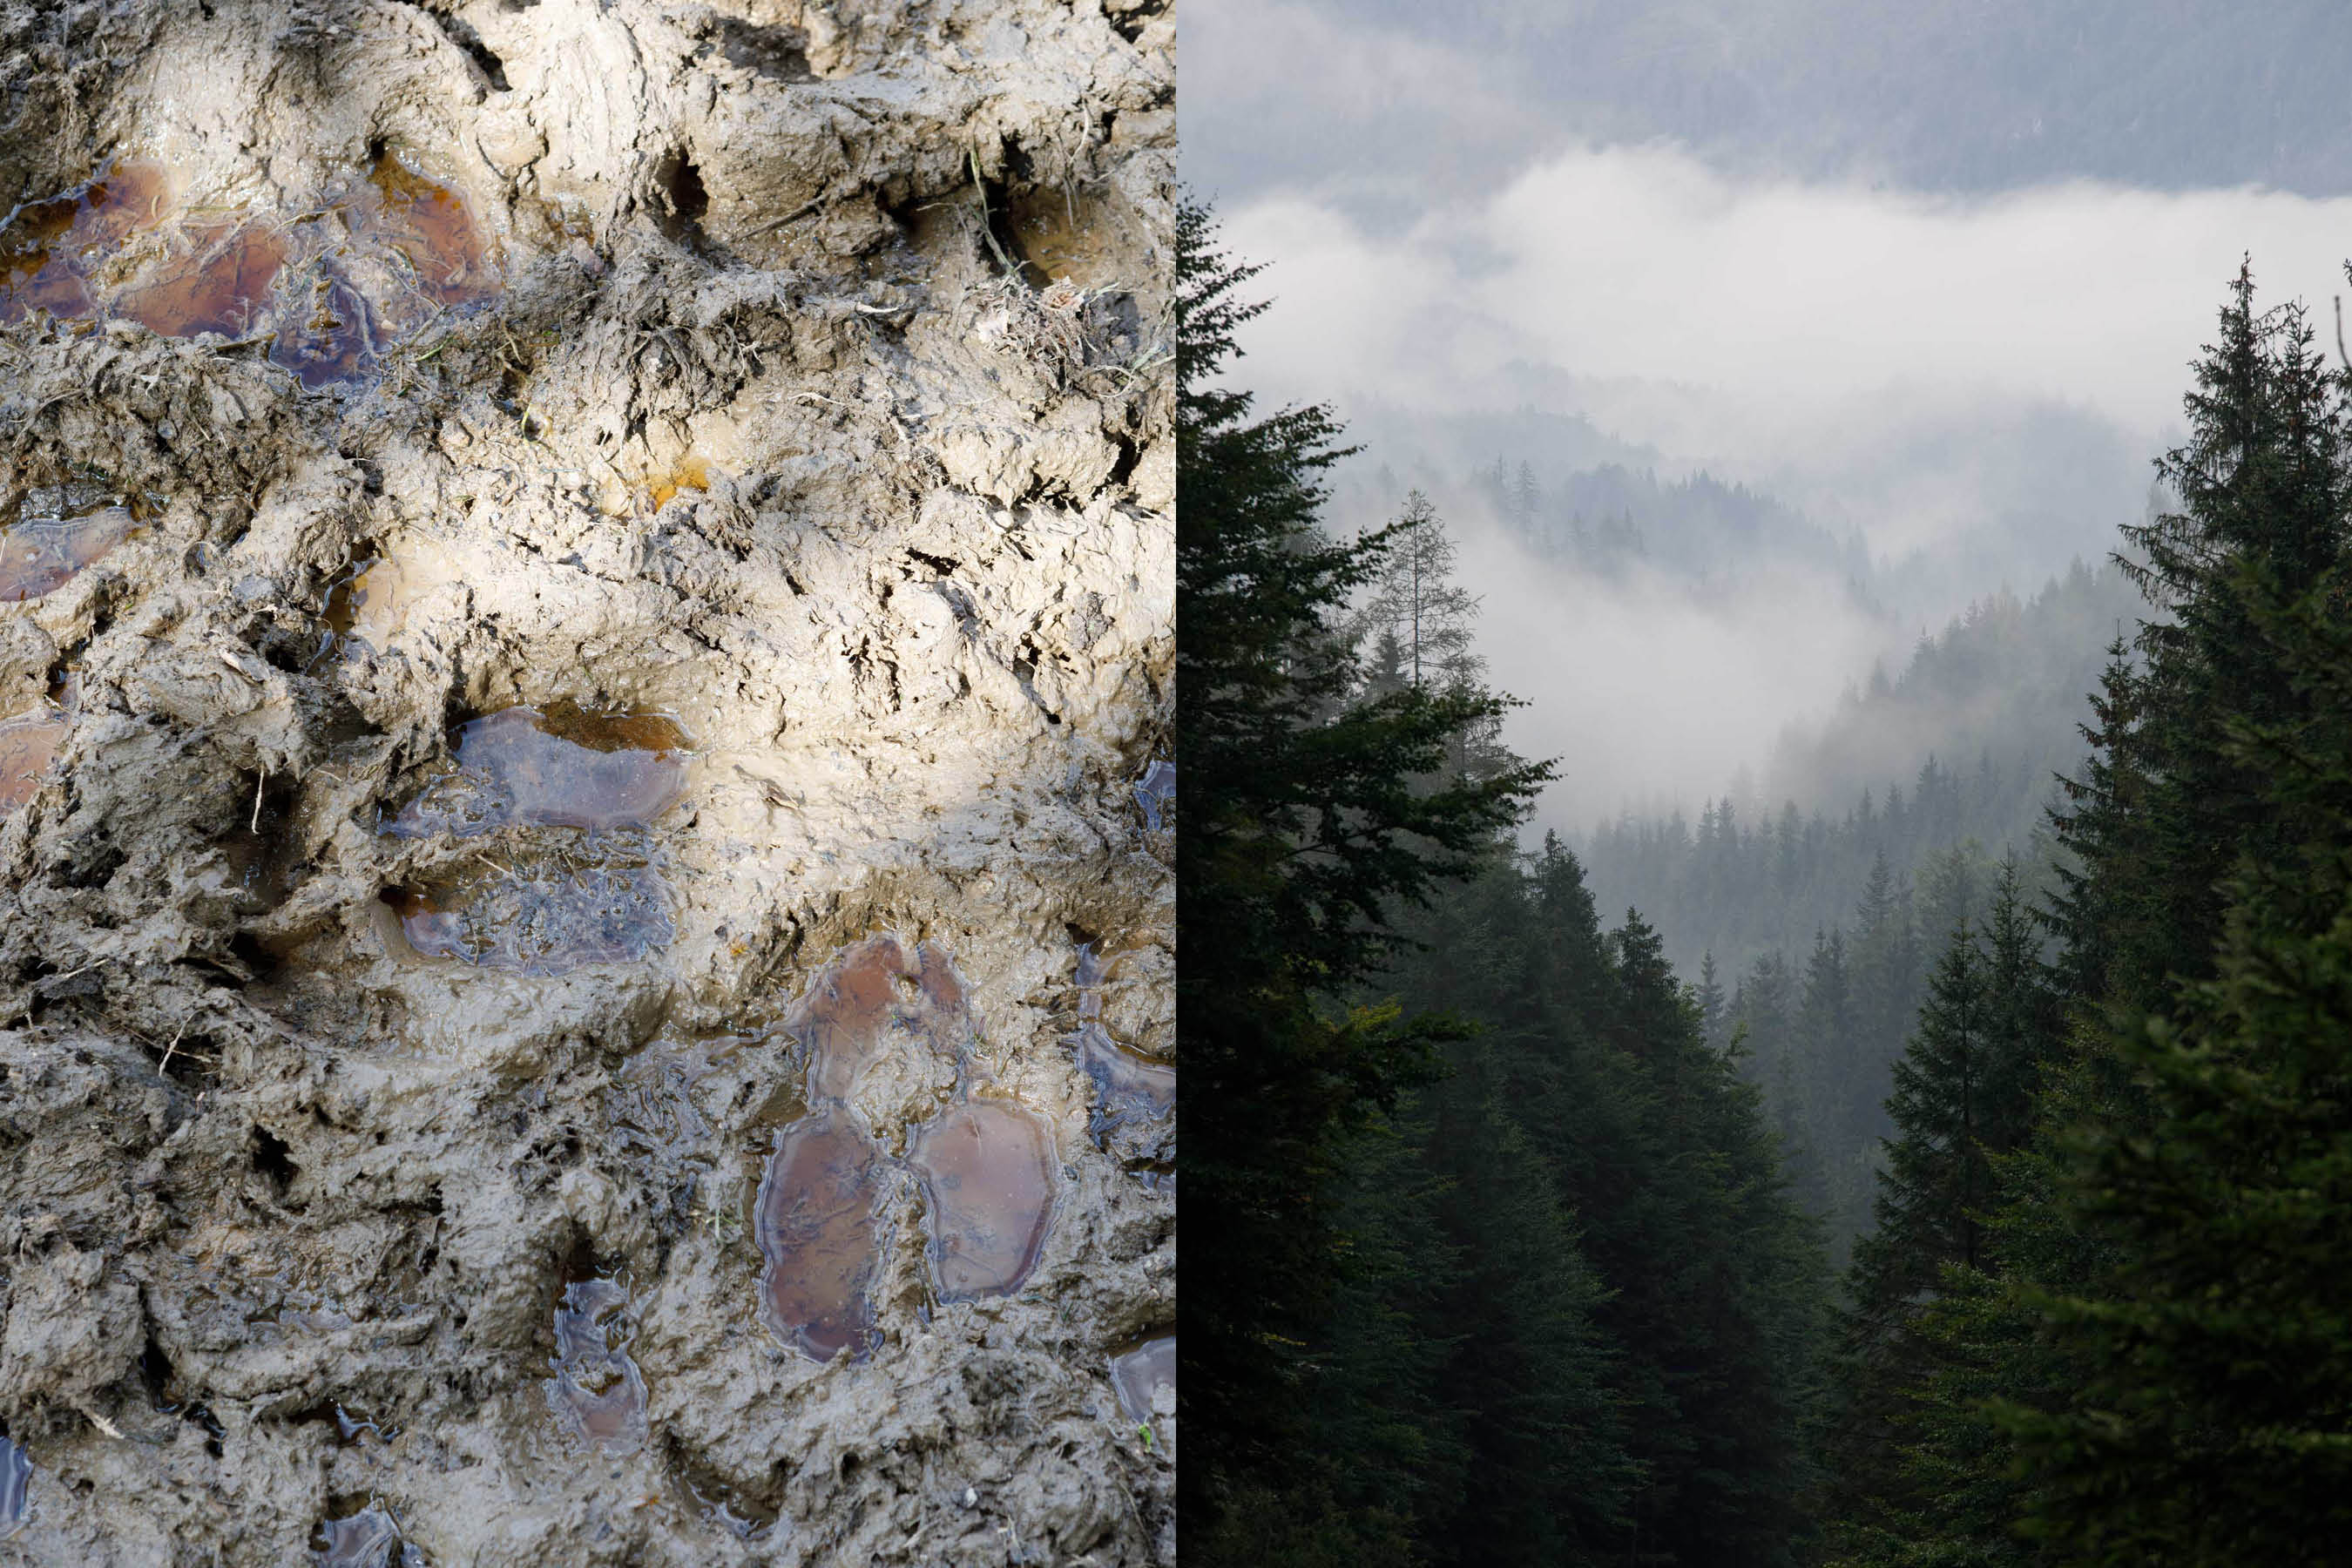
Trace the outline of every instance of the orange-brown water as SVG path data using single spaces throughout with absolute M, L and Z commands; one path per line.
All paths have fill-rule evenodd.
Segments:
M 709 468 L 706 459 L 690 451 L 679 458 L 669 469 L 647 476 L 645 484 L 652 508 L 657 510 L 684 490 L 707 491 L 709 484 Z
M 1009 214 L 1015 246 L 1025 263 L 1024 274 L 1033 284 L 1065 282 L 1085 289 L 1110 285 L 1117 279 L 1118 239 L 1101 204 L 1091 197 L 1054 190 L 1039 192 L 1014 203 Z
M 399 153 L 385 149 L 318 207 L 293 215 L 189 207 L 173 172 L 152 161 L 124 160 L 85 186 L 49 201 L 22 206 L 0 231 L 0 322 L 18 321 L 36 310 L 67 320 L 115 317 L 135 321 L 165 336 L 271 337 L 270 358 L 312 388 L 363 375 L 380 363 L 387 349 L 444 311 L 488 298 L 501 286 L 484 232 L 462 196 Z
M 37 711 L 0 721 L 0 815 L 12 813 L 30 799 L 47 778 L 69 727 L 62 715 L 48 711 Z
M 31 497 L 16 521 L 0 532 L 0 602 L 21 602 L 50 594 L 137 532 L 140 525 L 128 507 L 85 499 L 68 499 L 62 493 L 36 511 Z
M 879 1152 L 845 1109 L 828 1108 L 798 1121 L 780 1133 L 757 1199 L 756 1240 L 766 1261 L 758 1298 L 762 1319 L 778 1337 L 814 1361 L 828 1361 L 845 1351 L 860 1359 L 873 1348 L 874 1310 L 868 1293 L 877 1265 L 877 1211 L 883 1164 Z

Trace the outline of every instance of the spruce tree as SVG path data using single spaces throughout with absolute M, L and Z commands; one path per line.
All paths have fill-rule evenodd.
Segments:
M 2346 1310 L 2344 1215 L 2352 1205 L 2352 637 L 2335 580 L 2284 581 L 2268 565 L 2247 563 L 2239 583 L 2256 652 L 2284 673 L 2300 709 L 2284 721 L 2257 713 L 2233 719 L 2223 747 L 2228 763 L 2265 778 L 2266 826 L 2300 840 L 2290 853 L 2241 858 L 2213 977 L 2188 988 L 2169 1009 L 2121 1027 L 2112 1049 L 2144 1100 L 2132 1122 L 2078 1113 L 2063 1124 L 2061 1195 L 2078 1226 L 2104 1236 L 2107 1265 L 2084 1284 L 2035 1293 L 2060 1345 L 2089 1371 L 2064 1401 L 2011 1405 L 2006 1421 L 2040 1482 L 2030 1522 L 2071 1562 L 2334 1563 L 2352 1533 L 2352 1315 Z

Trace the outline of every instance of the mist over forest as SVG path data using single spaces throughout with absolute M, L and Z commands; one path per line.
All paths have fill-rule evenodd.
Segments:
M 1188 1176 L 1196 1211 L 1242 1225 L 1192 1276 L 1202 1554 L 1225 1563 L 2000 1565 L 2336 1562 L 2352 1531 L 2352 1345 L 2340 1314 L 2352 1119 L 2352 368 L 2339 316 L 2352 225 L 2352 14 L 2310 5 L 1960 3 L 1205 0 L 1187 20 L 1188 321 L 1181 574 L 1200 650 L 1183 675 L 1192 785 L 1217 805 L 1185 867 L 1187 1043 L 1229 1114 Z

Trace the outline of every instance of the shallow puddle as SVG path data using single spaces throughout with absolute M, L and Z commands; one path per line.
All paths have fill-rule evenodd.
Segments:
M 875 1313 L 868 1294 L 877 1266 L 877 1211 L 885 1166 L 878 1151 L 845 1109 L 828 1109 L 797 1121 L 779 1134 L 756 1200 L 756 1241 L 767 1263 L 761 1279 L 760 1311 L 770 1331 L 813 1360 L 824 1363 L 845 1351 L 860 1360 L 873 1348 Z
M 115 294 L 110 313 L 134 321 L 164 336 L 187 337 L 211 331 L 236 340 L 257 334 L 270 313 L 272 287 L 288 258 L 289 247 L 283 236 L 257 225 L 205 225 L 188 227 L 183 236 L 186 248 L 142 268 L 141 277 Z
M 377 153 L 367 180 L 374 199 L 355 201 L 347 212 L 353 240 L 360 245 L 376 244 L 406 261 L 417 290 L 438 306 L 452 306 L 488 297 L 499 285 L 488 266 L 484 238 L 463 198 L 396 153 L 387 150 Z
M 1112 1382 L 1122 1410 L 1131 1421 L 1143 1422 L 1153 1418 L 1161 1389 L 1173 1394 L 1176 1376 L 1176 1336 L 1173 1332 L 1145 1337 L 1111 1356 L 1109 1364 Z
M 32 1466 L 26 1452 L 6 1436 L 0 1436 L 0 1540 L 14 1535 L 22 1526 L 28 1511 Z
M 312 1545 L 318 1568 L 424 1568 L 427 1561 L 419 1548 L 403 1542 L 399 1524 L 382 1506 L 372 1503 L 353 1514 L 321 1521 L 314 1533 Z
M 390 824 L 387 831 L 403 837 L 470 837 L 509 826 L 544 826 L 603 829 L 646 825 L 681 798 L 687 780 L 686 738 L 673 720 L 659 714 L 595 714 L 576 709 L 514 707 L 472 721 L 459 731 L 457 771 L 434 781 Z
M 481 872 L 432 887 L 389 889 L 383 896 L 408 945 L 425 958 L 454 958 L 476 966 L 536 974 L 558 974 L 588 963 L 640 962 L 672 941 L 675 932 L 667 910 L 667 885 L 651 866 L 583 862 L 569 857 L 538 857 L 510 865 L 483 856 Z
M 94 310 L 88 279 L 134 233 L 153 227 L 163 216 L 173 195 L 163 169 L 155 164 L 133 162 L 120 165 L 100 178 L 47 201 L 23 205 L 0 228 L 0 322 L 15 322 L 37 309 L 63 319 L 90 315 Z
M 785 1032 L 800 1045 L 806 1055 L 808 1092 L 811 1100 L 846 1099 L 866 1069 L 898 1041 L 960 1062 L 971 1039 L 971 1024 L 967 996 L 949 955 L 934 943 L 920 943 L 910 957 L 898 938 L 885 933 L 855 944 L 821 971 L 786 1021 Z
M 1176 1067 L 1121 1045 L 1096 1020 L 1083 1024 L 1076 1037 L 1079 1063 L 1096 1083 L 1098 1094 L 1097 1117 L 1114 1127 L 1134 1119 L 1155 1119 L 1166 1116 L 1173 1107 L 1176 1090 Z
M 1162 760 L 1153 760 L 1143 777 L 1134 787 L 1135 797 L 1145 814 L 1147 832 L 1159 832 L 1162 826 L 1162 813 L 1168 803 L 1173 800 L 1176 791 L 1176 768 L 1171 763 Z
M 462 196 L 395 151 L 378 150 L 363 177 L 354 172 L 317 207 L 295 214 L 187 206 L 171 171 L 153 162 L 127 159 L 90 183 L 53 200 L 22 206 L 0 230 L 0 321 L 17 321 L 37 309 L 63 319 L 128 318 L 166 336 L 269 337 L 271 359 L 312 388 L 358 377 L 376 367 L 390 346 L 450 310 L 489 298 L 501 287 L 483 234 Z
M 0 602 L 21 602 L 50 594 L 137 532 L 139 524 L 132 511 L 110 492 L 88 483 L 37 489 L 28 491 L 15 521 L 0 534 Z
M 38 710 L 0 721 L 0 816 L 13 812 L 32 797 L 47 776 L 69 727 L 63 716 L 53 711 Z
M 638 1368 L 625 1349 L 623 1313 L 628 1300 L 626 1289 L 615 1279 L 593 1278 L 567 1284 L 554 1317 L 556 1352 L 552 1364 L 556 1376 L 545 1385 L 551 1404 L 572 1435 L 608 1455 L 635 1453 L 647 1440 L 646 1388 Z
M 1032 283 L 1065 282 L 1082 289 L 1104 288 L 1118 280 L 1118 237 L 1102 204 L 1091 197 L 1056 190 L 1038 192 L 1013 204 L 1009 213 L 1015 247 L 1027 266 L 1024 270 Z
M 1052 1220 L 1055 1194 L 1055 1160 L 1051 1128 L 1043 1117 L 1008 1101 L 984 1098 L 949 1110 L 919 1130 L 907 1162 L 923 1179 L 931 1237 L 930 1258 L 940 1297 L 951 1300 L 1012 1293 L 1019 1289 L 1039 1259 Z

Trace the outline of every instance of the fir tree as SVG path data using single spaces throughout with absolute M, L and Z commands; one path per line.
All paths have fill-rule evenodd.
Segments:
M 1260 310 L 1234 294 L 1252 273 L 1215 251 L 1208 213 L 1187 201 L 1178 214 L 1178 472 L 1185 498 L 1176 562 L 1186 630 L 1178 650 L 1179 721 L 1193 800 L 1179 846 L 1181 973 L 1178 984 L 1189 1088 L 1224 1108 L 1187 1137 L 1186 1199 L 1218 1213 L 1223 1241 L 1186 1273 L 1186 1373 L 1178 1394 L 1190 1434 L 1183 1480 L 1202 1520 L 1213 1520 L 1243 1486 L 1275 1487 L 1298 1469 L 1300 1348 L 1327 1319 L 1334 1280 L 1332 1203 L 1337 1140 L 1429 1071 L 1444 1025 L 1340 1004 L 1399 949 L 1391 914 L 1468 870 L 1549 770 L 1531 765 L 1425 788 L 1461 731 L 1496 714 L 1499 701 L 1478 691 L 1419 687 L 1366 700 L 1341 626 L 1351 597 L 1381 579 L 1397 532 L 1334 542 L 1318 527 L 1323 475 L 1340 455 L 1338 426 L 1321 406 L 1254 416 L 1251 396 L 1219 379 L 1235 354 L 1234 332 Z

